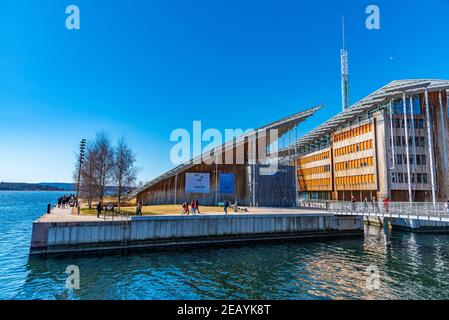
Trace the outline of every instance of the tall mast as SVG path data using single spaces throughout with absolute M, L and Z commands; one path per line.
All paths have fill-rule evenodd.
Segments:
M 345 46 L 345 26 L 344 15 L 342 18 L 342 43 L 343 47 L 341 50 L 341 76 L 342 98 L 342 111 L 344 111 L 350 107 L 349 94 L 349 79 L 348 56 L 348 52 Z

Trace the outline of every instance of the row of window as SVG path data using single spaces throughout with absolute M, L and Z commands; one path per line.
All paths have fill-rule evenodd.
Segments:
M 409 137 L 408 139 L 408 143 L 410 146 L 415 145 L 417 146 L 415 147 L 422 147 L 426 146 L 426 142 L 425 137 L 420 137 L 416 136 L 418 137 Z M 394 139 L 394 145 L 397 146 L 405 146 L 406 144 L 406 140 L 404 136 L 395 136 Z M 414 140 L 414 144 L 413 142 Z
M 424 120 L 422 119 L 414 119 L 413 124 L 414 122 L 414 129 L 423 129 L 424 127 Z M 394 119 L 394 127 L 397 128 L 404 128 L 405 126 L 405 120 L 403 119 Z M 407 128 L 410 129 L 411 127 L 411 123 L 412 123 L 411 119 L 408 119 L 407 124 Z
M 322 188 L 327 188 L 331 186 L 332 182 L 333 181 L 329 178 L 324 178 L 322 179 L 306 180 L 302 182 L 299 183 L 301 189 L 305 189 Z
M 364 175 L 349 176 L 341 177 L 337 177 L 336 180 L 336 184 L 339 185 L 355 185 L 370 184 L 375 183 L 375 175 L 373 174 L 368 174 Z
M 373 149 L 373 140 L 367 140 L 362 142 L 351 145 L 344 147 L 336 149 L 335 150 L 335 156 L 340 156 L 353 153 L 370 149 Z
M 395 157 L 395 163 L 398 165 L 406 165 L 407 163 L 407 156 L 402 154 L 396 154 Z M 426 155 L 416 155 L 416 165 L 426 165 L 427 163 L 427 159 Z M 415 157 L 414 155 L 410 155 L 409 157 L 409 161 L 410 165 L 415 165 Z
M 330 157 L 330 151 L 327 151 L 322 153 L 306 157 L 299 160 L 299 165 L 303 165 L 312 162 L 320 161 L 322 160 L 329 159 Z
M 428 178 L 427 173 L 412 173 L 411 176 L 411 183 L 416 183 L 427 184 L 428 182 Z M 392 176 L 392 182 L 395 183 L 408 183 L 408 174 L 400 172 L 401 173 L 393 173 Z
M 370 166 L 374 166 L 374 157 L 367 157 L 365 158 L 358 159 L 342 162 L 336 163 L 335 166 L 335 170 L 338 171 L 347 170 L 351 169 L 362 168 Z
M 320 166 L 311 168 L 303 169 L 299 170 L 299 175 L 308 176 L 308 175 L 319 174 L 329 172 L 331 168 L 330 165 L 323 165 L 325 166 Z
M 337 142 L 352 138 L 372 131 L 373 129 L 373 125 L 372 123 L 368 123 L 363 125 L 343 132 L 335 135 L 334 137 L 334 141 Z
M 414 114 L 421 114 L 421 105 L 420 96 L 415 96 L 406 98 L 406 114 L 411 114 L 412 110 L 410 104 L 410 99 L 414 98 L 413 99 L 412 103 L 413 113 Z M 395 99 L 392 103 L 392 112 L 395 114 L 403 114 L 404 110 L 403 99 L 399 98 L 401 99 Z

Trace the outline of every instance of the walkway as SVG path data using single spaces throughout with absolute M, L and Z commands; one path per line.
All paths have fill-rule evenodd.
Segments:
M 112 218 L 109 214 L 106 218 L 102 214 L 100 219 L 93 215 L 83 215 L 71 214 L 71 208 L 62 209 L 58 208 L 52 209 L 51 214 L 46 214 L 37 220 L 39 222 L 45 222 L 49 223 L 58 222 L 91 222 L 114 221 L 123 221 L 130 220 L 131 216 L 127 217 L 119 216 L 115 216 Z M 268 214 L 311 214 L 315 215 L 320 214 L 324 214 L 328 215 L 331 213 L 322 209 L 306 208 L 269 208 L 266 207 L 262 208 L 248 208 L 248 212 L 237 212 L 239 213 L 232 212 L 231 208 L 228 209 L 228 215 L 241 215 Z M 217 212 L 202 214 L 195 214 L 195 216 L 224 215 L 223 210 L 217 210 Z M 161 214 L 158 216 L 181 216 L 180 212 L 170 214 Z
M 413 219 L 429 221 L 449 222 L 449 213 L 446 203 L 427 203 L 391 202 L 387 204 L 379 202 L 372 203 L 370 202 L 338 202 L 314 202 L 311 206 L 326 208 L 327 212 L 338 215 L 376 217 L 387 218 Z

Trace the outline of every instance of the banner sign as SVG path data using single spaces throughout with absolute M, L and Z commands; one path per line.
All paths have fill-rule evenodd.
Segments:
M 221 173 L 220 176 L 220 193 L 227 194 L 233 194 L 234 192 L 234 174 L 225 173 Z
M 188 193 L 201 193 L 205 194 L 210 193 L 210 174 L 208 173 L 186 173 L 185 188 L 185 192 Z

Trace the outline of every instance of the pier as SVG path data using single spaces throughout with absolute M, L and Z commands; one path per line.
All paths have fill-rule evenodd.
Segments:
M 194 246 L 204 244 L 210 245 L 227 243 L 311 239 L 319 239 L 329 237 L 363 236 L 364 228 L 362 217 L 352 216 L 339 216 L 320 210 L 257 208 L 255 212 L 223 214 L 217 213 L 185 216 L 177 215 L 136 216 L 130 217 L 99 219 L 95 217 L 72 215 L 69 211 L 47 214 L 33 223 L 33 229 L 30 254 L 41 254 L 66 253 L 160 247 L 179 246 Z

